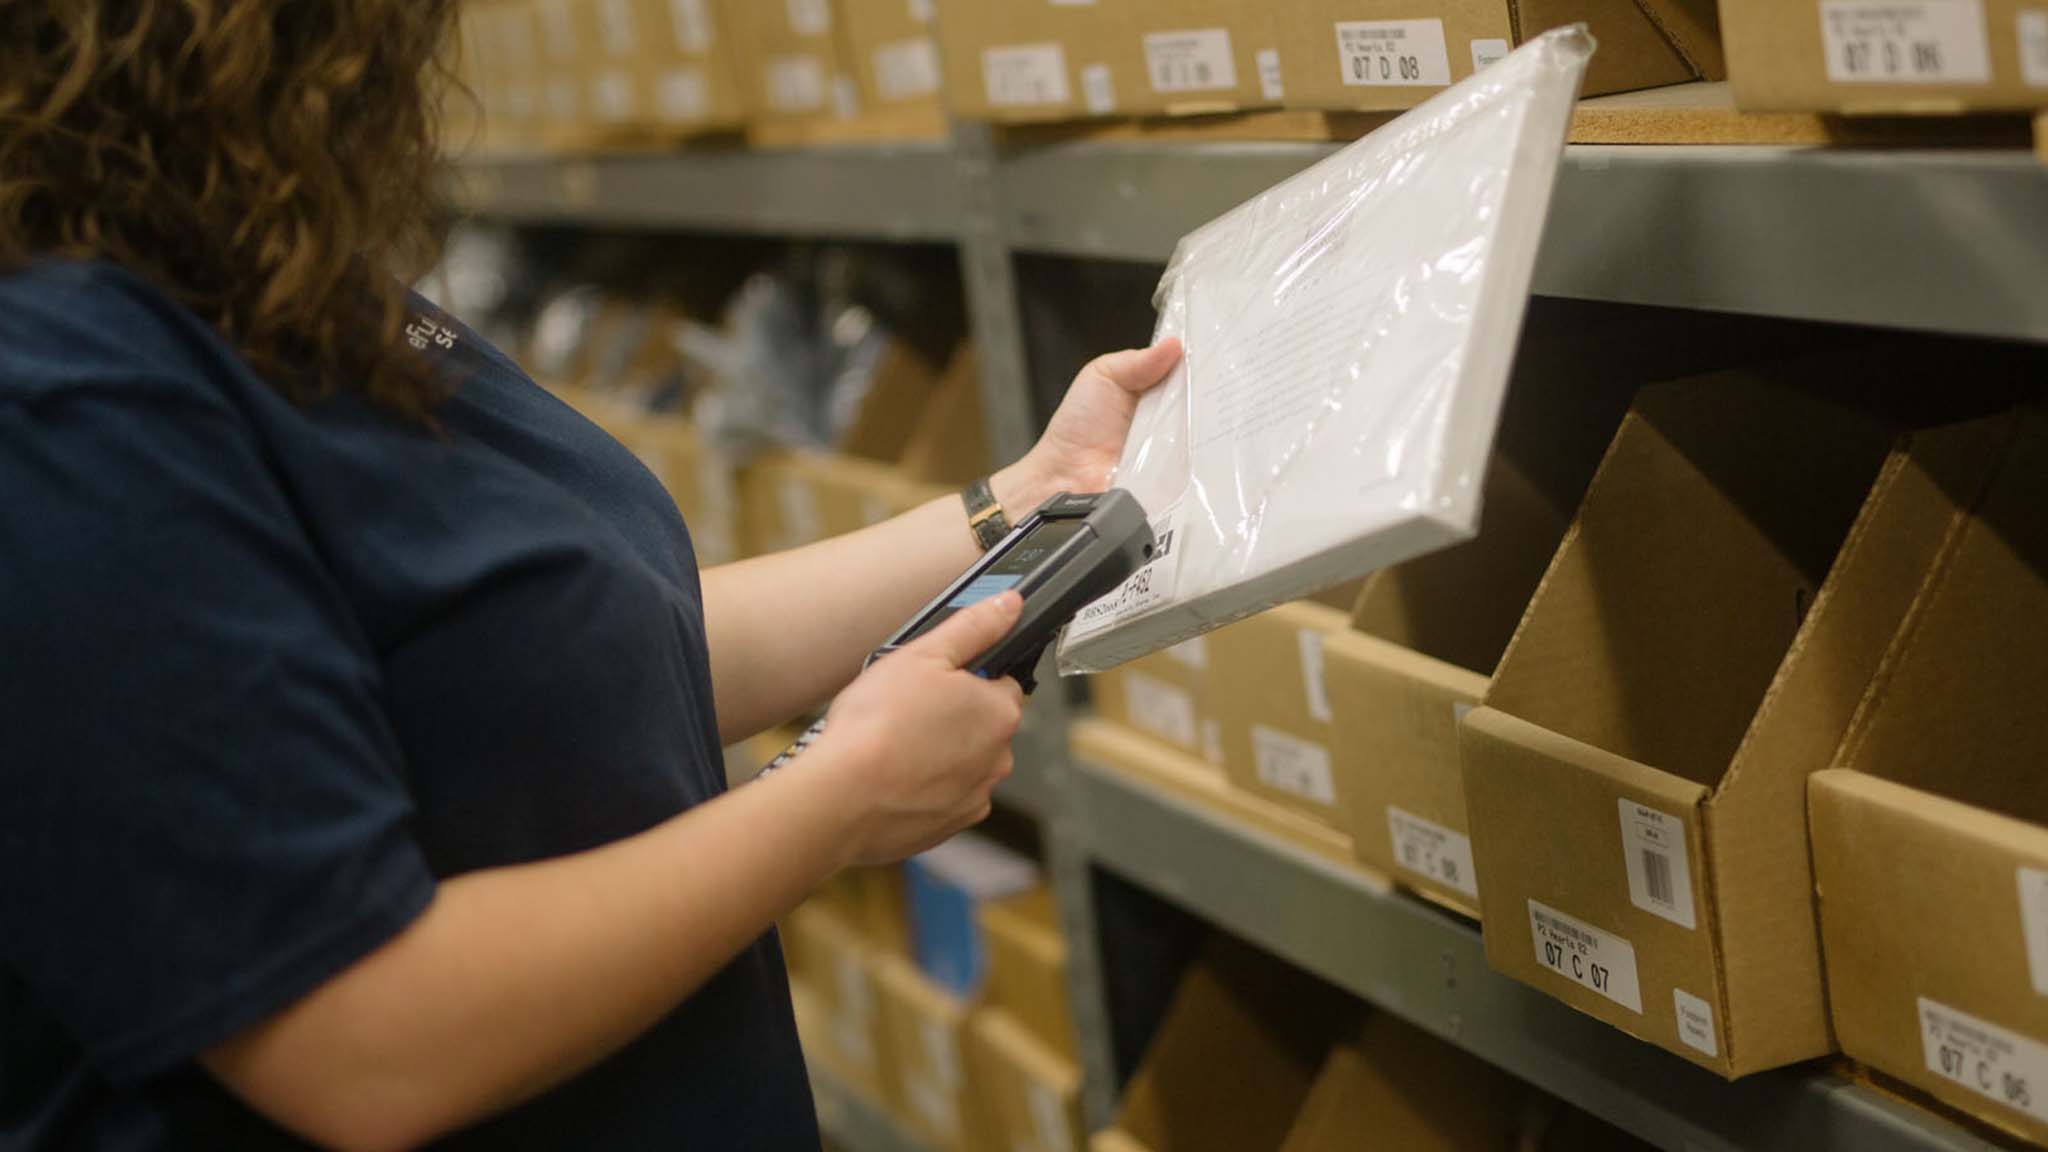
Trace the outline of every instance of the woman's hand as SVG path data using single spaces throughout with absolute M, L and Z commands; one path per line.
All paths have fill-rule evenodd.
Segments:
M 812 756 L 792 767 L 793 772 L 826 769 L 840 773 L 855 813 L 849 863 L 891 864 L 939 843 L 988 816 L 993 789 L 1012 769 L 1010 742 L 1022 721 L 1023 693 L 1013 679 L 990 681 L 960 669 L 1007 634 L 1022 611 L 1017 593 L 1006 592 L 961 610 L 927 635 L 876 662 L 837 697 Z M 830 747 L 833 757 L 815 755 Z
M 1096 358 L 1079 373 L 1037 444 L 1024 458 L 993 477 L 992 488 L 1014 523 L 1059 492 L 1094 493 L 1105 489 L 1121 456 L 1140 397 L 1166 379 L 1183 356 L 1180 341 L 1171 338 L 1149 348 L 1121 351 Z

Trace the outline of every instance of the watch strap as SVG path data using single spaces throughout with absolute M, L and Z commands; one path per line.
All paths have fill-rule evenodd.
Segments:
M 970 528 L 980 549 L 986 552 L 1007 536 L 1011 528 L 1005 511 L 994 495 L 988 478 L 984 477 L 968 485 L 961 493 L 966 510 Z

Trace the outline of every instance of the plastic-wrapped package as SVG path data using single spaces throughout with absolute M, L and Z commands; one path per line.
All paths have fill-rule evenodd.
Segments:
M 1060 645 L 1062 672 L 1099 671 L 1247 615 L 1474 535 L 1480 494 L 1572 107 L 1594 42 L 1581 26 L 1546 34 L 1373 133 L 1183 238 L 1158 290 L 1159 337 L 1181 336 L 1188 354 L 1181 370 L 1142 401 L 1115 480 L 1147 508 L 1161 542 L 1153 562 L 1077 618 Z

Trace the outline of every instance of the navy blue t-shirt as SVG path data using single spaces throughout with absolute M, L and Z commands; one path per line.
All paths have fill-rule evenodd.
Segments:
M 205 324 L 135 277 L 105 264 L 47 263 L 0 276 L 0 1150 L 271 1149 L 305 1145 L 239 1103 L 195 1064 L 196 1055 L 291 1004 L 401 931 L 426 907 L 440 878 L 579 852 L 647 829 L 724 790 L 695 558 L 675 504 L 633 456 L 455 323 L 428 311 L 427 350 L 458 385 L 437 434 L 403 425 L 346 396 L 301 409 L 258 377 Z M 445 1142 L 447 1148 L 816 1149 L 819 1143 L 778 945 L 769 934 L 630 1046 L 564 1086 Z

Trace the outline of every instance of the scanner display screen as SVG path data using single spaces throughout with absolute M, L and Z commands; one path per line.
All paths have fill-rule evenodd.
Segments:
M 1083 520 L 1050 520 L 987 562 L 987 566 L 960 588 L 952 598 L 922 621 L 902 640 L 906 642 L 930 631 L 959 610 L 1017 585 L 1072 539 L 1088 529 Z

